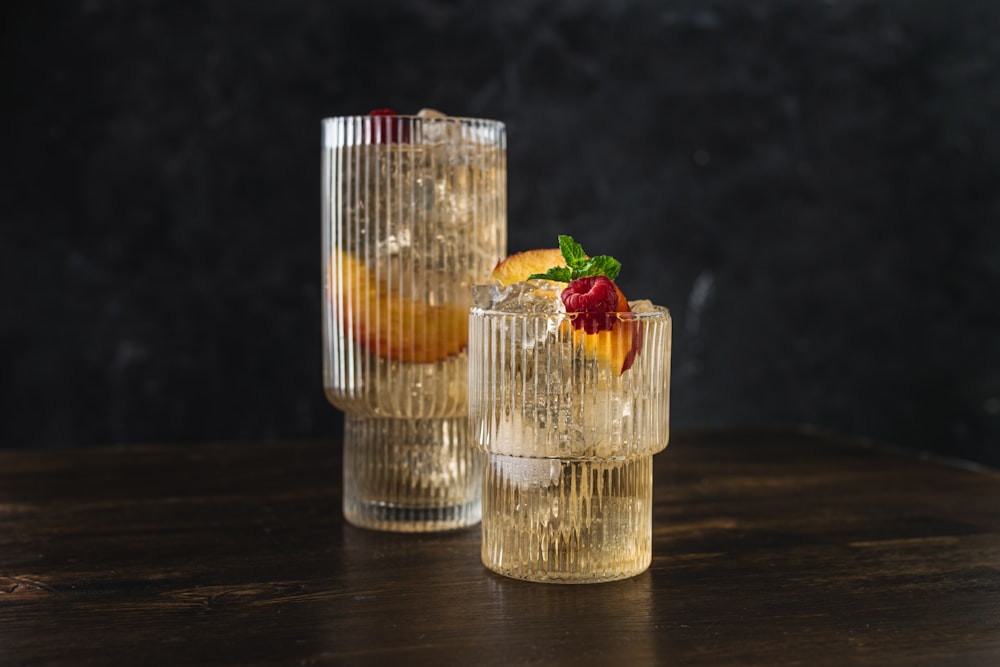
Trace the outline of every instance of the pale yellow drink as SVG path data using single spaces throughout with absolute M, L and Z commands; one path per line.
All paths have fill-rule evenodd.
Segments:
M 506 576 L 542 582 L 589 583 L 620 579 L 640 573 L 649 566 L 652 550 L 652 457 L 668 443 L 671 323 L 668 311 L 650 304 L 635 304 L 633 313 L 612 313 L 605 316 L 614 323 L 592 338 L 569 325 L 574 315 L 537 311 L 538 299 L 508 299 L 506 305 L 473 308 L 470 319 L 470 428 L 474 442 L 488 455 L 484 482 L 482 559 L 487 567 Z M 623 373 L 621 360 L 631 351 L 635 361 Z
M 329 402 L 345 412 L 344 511 L 349 522 L 369 528 L 398 531 L 427 531 L 461 527 L 478 522 L 481 510 L 481 460 L 468 444 L 466 428 L 467 400 L 467 312 L 471 303 L 470 286 L 483 280 L 506 251 L 506 168 L 504 127 L 500 122 L 433 116 L 423 117 L 351 117 L 326 119 L 323 124 L 323 274 L 324 386 Z

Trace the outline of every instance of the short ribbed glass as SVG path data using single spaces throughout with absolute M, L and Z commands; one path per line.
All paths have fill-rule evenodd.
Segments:
M 471 302 L 471 285 L 484 282 L 506 250 L 506 138 L 502 122 L 449 117 L 356 116 L 325 119 L 322 124 L 322 245 L 324 384 L 329 402 L 345 412 L 344 455 L 344 515 L 350 523 L 367 528 L 405 532 L 445 530 L 476 524 L 481 516 L 481 456 L 467 442 L 467 315 Z
M 469 421 L 473 442 L 488 455 L 483 483 L 482 558 L 486 567 L 509 577 L 542 582 L 589 583 L 617 580 L 639 574 L 650 566 L 652 552 L 652 456 L 668 444 L 671 340 L 671 319 L 666 309 L 634 314 L 609 314 L 600 334 L 585 334 L 570 325 L 575 316 L 496 312 L 473 308 L 470 317 Z

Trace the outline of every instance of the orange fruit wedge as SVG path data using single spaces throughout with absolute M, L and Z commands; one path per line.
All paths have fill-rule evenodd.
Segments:
M 468 308 L 457 304 L 434 305 L 401 296 L 378 279 L 361 259 L 334 247 L 332 254 L 329 278 L 329 285 L 335 317 L 356 342 L 369 352 L 385 358 L 411 363 L 427 363 L 442 360 L 459 353 L 466 348 L 468 336 Z

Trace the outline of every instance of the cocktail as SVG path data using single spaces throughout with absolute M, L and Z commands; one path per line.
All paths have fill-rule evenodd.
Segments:
M 650 566 L 652 547 L 652 455 L 665 449 L 668 441 L 671 320 L 668 311 L 647 301 L 627 301 L 614 281 L 621 265 L 608 256 L 588 257 L 570 237 L 560 237 L 560 249 L 529 251 L 510 256 L 495 269 L 493 283 L 476 288 L 476 303 L 470 314 L 469 424 L 474 443 L 487 454 L 483 494 L 482 557 L 485 565 L 500 574 L 533 581 L 575 583 L 610 581 L 636 575 Z
M 365 116 L 328 118 L 323 121 L 322 186 L 324 385 L 329 402 L 345 412 L 344 455 L 344 514 L 349 523 L 375 529 L 411 532 L 457 528 L 478 522 L 481 514 L 481 457 L 467 441 L 467 343 L 471 285 L 483 282 L 506 251 L 506 141 L 504 124 L 495 121 L 450 117 L 430 110 L 406 117 L 384 109 Z

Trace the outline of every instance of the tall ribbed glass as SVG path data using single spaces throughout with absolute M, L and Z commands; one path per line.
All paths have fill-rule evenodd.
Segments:
M 506 250 L 506 140 L 504 124 L 495 121 L 435 116 L 364 116 L 331 118 L 323 120 L 322 185 L 322 240 L 324 383 L 329 402 L 345 412 L 343 513 L 350 523 L 373 529 L 409 532 L 444 530 L 476 524 L 481 516 L 481 457 L 467 438 L 467 316 L 471 301 L 471 285 L 484 282 Z
M 652 560 L 652 456 L 668 444 L 671 320 L 665 308 L 643 313 L 613 313 L 600 333 L 588 334 L 571 326 L 572 316 L 488 311 L 474 308 L 470 316 L 469 423 L 474 443 L 487 454 L 483 493 L 482 560 L 487 567 L 505 576 L 541 582 L 588 583 L 623 579 L 644 571 Z

